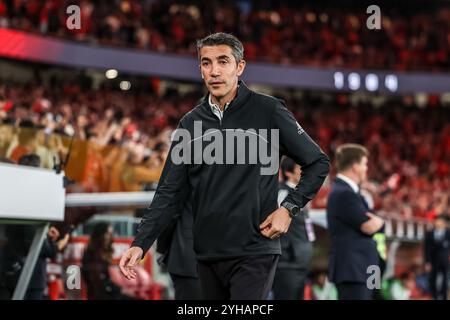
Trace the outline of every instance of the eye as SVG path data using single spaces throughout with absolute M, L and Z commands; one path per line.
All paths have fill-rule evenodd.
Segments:
M 226 64 L 229 62 L 226 60 L 220 60 L 219 63 L 222 64 Z
M 208 61 L 204 61 L 203 63 L 202 61 L 202 66 L 205 67 L 209 65 L 209 62 Z

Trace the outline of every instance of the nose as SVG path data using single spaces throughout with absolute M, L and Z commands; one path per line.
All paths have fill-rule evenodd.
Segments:
M 216 77 L 220 76 L 220 68 L 218 64 L 217 63 L 213 63 L 212 65 L 211 74 L 212 77 Z

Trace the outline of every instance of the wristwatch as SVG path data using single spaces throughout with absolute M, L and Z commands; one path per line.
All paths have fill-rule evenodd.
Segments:
M 285 200 L 282 204 L 281 202 L 281 206 L 287 209 L 292 219 L 300 214 L 300 208 L 296 205 L 290 202 L 286 201 Z

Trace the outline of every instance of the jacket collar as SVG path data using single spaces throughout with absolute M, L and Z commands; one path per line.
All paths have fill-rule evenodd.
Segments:
M 359 193 L 360 189 L 359 187 L 354 181 L 347 177 L 341 174 L 337 174 L 336 179 L 336 181 L 343 183 L 352 189 L 355 193 Z
M 238 109 L 238 107 L 244 104 L 248 99 L 252 91 L 248 88 L 242 80 L 238 80 L 238 88 L 237 93 L 235 97 L 229 104 L 227 111 L 231 112 L 233 110 Z M 209 99 L 210 93 L 209 93 L 204 97 L 202 106 L 206 108 L 211 112 L 211 108 L 209 104 Z

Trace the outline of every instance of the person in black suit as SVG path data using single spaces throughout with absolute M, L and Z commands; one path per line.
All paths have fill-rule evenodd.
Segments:
M 446 218 L 442 215 L 438 215 L 434 221 L 434 228 L 425 235 L 425 268 L 430 274 L 430 287 L 432 295 L 435 300 L 447 300 L 449 262 L 450 232 L 446 227 Z M 437 280 L 439 275 L 442 275 L 442 283 L 438 289 Z
M 368 272 L 368 266 L 379 266 L 379 259 L 376 244 L 372 236 L 383 227 L 384 223 L 382 219 L 370 212 L 366 202 L 361 195 L 359 185 L 366 180 L 369 154 L 365 147 L 355 144 L 345 144 L 337 148 L 336 155 L 336 164 L 338 173 L 329 196 L 327 207 L 327 217 L 328 227 L 331 237 L 331 246 L 329 266 L 329 279 L 337 285 L 339 300 L 371 300 L 373 294 L 367 284 L 368 278 L 373 274 Z
M 276 271 L 272 290 L 273 290 L 274 299 L 279 300 L 303 300 L 305 282 L 308 270 L 308 266 L 312 255 L 312 241 L 314 241 L 314 231 L 306 209 L 302 209 L 302 214 L 294 218 L 291 224 L 289 232 L 285 235 L 281 237 L 281 245 L 282 253 Z M 283 181 L 280 185 L 279 190 L 278 203 L 281 204 L 285 197 L 293 190 L 300 180 L 301 172 L 301 168 L 292 159 L 285 157 L 281 163 L 281 170 Z
M 160 264 L 166 266 L 172 280 L 174 287 L 176 300 L 197 300 L 201 299 L 201 289 L 200 282 L 197 271 L 197 262 L 194 250 L 193 235 L 193 219 L 191 205 L 189 201 L 183 204 L 182 213 L 163 233 L 158 239 L 157 244 L 157 251 L 163 255 L 159 260 Z

